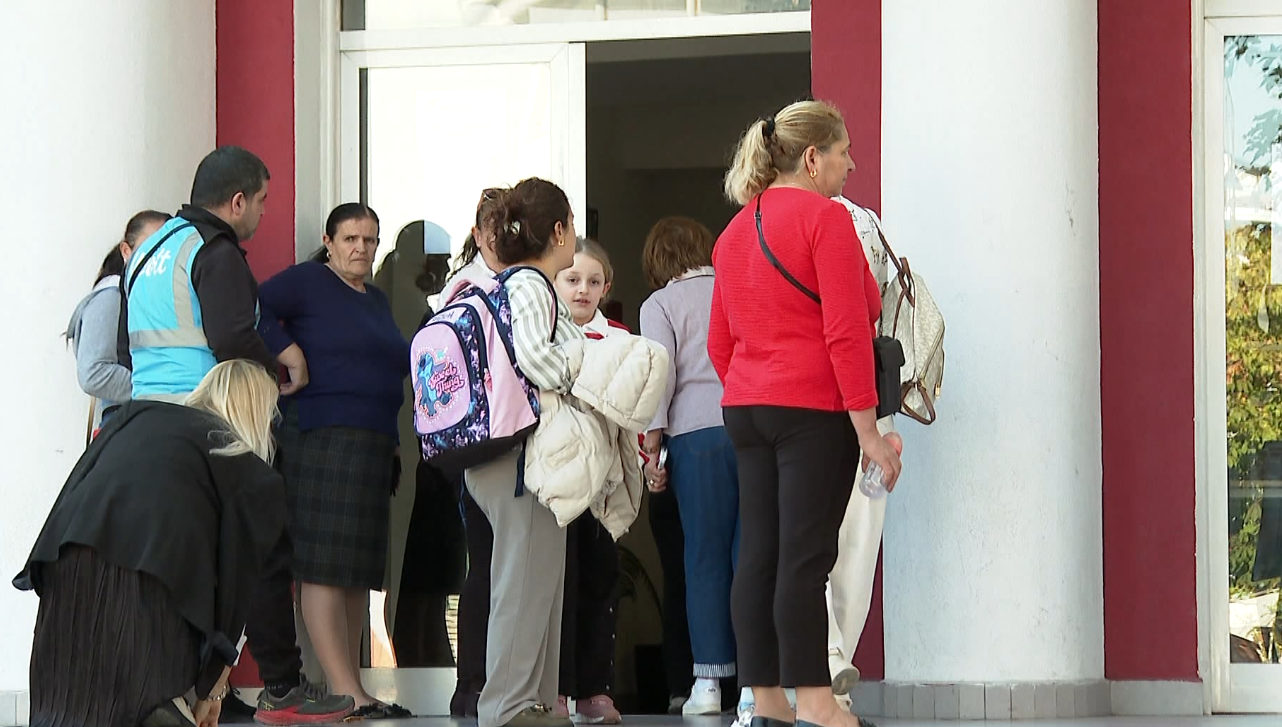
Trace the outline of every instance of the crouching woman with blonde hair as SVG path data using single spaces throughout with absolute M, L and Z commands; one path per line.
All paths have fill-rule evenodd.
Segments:
M 281 536 L 285 521 L 284 486 L 269 463 L 274 453 L 271 429 L 276 412 L 277 385 L 260 364 L 236 359 L 215 365 L 184 405 L 139 400 L 124 404 L 77 463 L 55 502 L 22 572 L 13 580 L 17 589 L 35 590 L 40 598 L 30 669 L 32 726 L 91 725 L 98 727 L 216 725 L 231 666 L 237 661 L 249 602 L 264 557 Z

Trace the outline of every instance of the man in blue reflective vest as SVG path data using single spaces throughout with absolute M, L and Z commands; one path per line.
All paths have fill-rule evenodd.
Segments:
M 293 393 L 307 384 L 306 359 L 296 345 L 274 357 L 258 333 L 258 287 L 240 243 L 252 237 L 264 212 L 270 175 L 264 163 L 249 150 L 226 145 L 211 152 L 197 167 L 189 204 L 136 249 L 122 278 L 121 359 L 132 364 L 133 398 L 182 402 L 216 363 L 233 359 L 253 359 L 275 374 L 278 362 L 286 367 L 290 378 L 280 387 L 283 394 Z M 286 536 L 263 565 L 263 579 L 253 597 L 247 635 L 265 685 L 255 717 L 264 724 L 289 725 L 335 722 L 347 716 L 354 707 L 352 697 L 328 695 L 302 678 L 294 621 L 289 541 Z
M 137 248 L 122 278 L 125 337 L 133 372 L 133 398 L 182 401 L 217 362 L 239 358 L 255 360 L 274 373 L 278 362 L 256 331 L 258 317 L 257 286 L 240 243 L 253 236 L 264 211 L 270 176 L 261 159 L 240 147 L 224 146 L 209 154 L 197 168 L 190 203 Z M 290 379 L 282 388 L 282 393 L 291 393 L 306 384 L 305 358 L 296 346 L 280 355 L 280 361 L 290 369 Z

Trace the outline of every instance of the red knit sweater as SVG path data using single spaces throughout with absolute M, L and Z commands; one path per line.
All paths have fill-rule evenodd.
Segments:
M 771 405 L 831 411 L 874 409 L 877 403 L 872 341 L 881 306 L 878 289 L 846 208 L 809 190 L 778 188 L 765 191 L 761 206 L 765 238 L 773 254 L 796 279 L 822 298 L 818 305 L 789 283 L 770 263 L 760 248 L 754 218 L 755 200 L 742 209 L 720 235 L 712 256 L 716 273 L 708 339 L 708 354 L 725 387 L 724 406 Z

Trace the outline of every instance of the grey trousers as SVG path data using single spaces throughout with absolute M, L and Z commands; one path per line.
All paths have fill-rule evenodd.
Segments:
M 566 555 L 566 531 L 558 526 L 554 515 L 530 493 L 514 497 L 519 450 L 465 472 L 466 485 L 493 528 L 494 538 L 491 572 L 491 607 L 486 649 L 486 681 L 478 703 L 478 727 L 502 727 L 520 712 L 536 704 L 555 706 L 558 694 L 561 629 Z

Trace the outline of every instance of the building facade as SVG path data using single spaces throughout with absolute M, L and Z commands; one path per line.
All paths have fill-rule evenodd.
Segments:
M 196 162 L 216 144 L 240 144 L 262 156 L 272 173 L 267 217 L 248 248 L 255 273 L 267 277 L 311 251 L 332 205 L 364 198 L 388 221 L 427 216 L 450 230 L 465 228 L 479 188 L 537 173 L 563 183 L 584 220 L 599 207 L 602 234 L 626 215 L 596 200 L 602 188 L 625 197 L 647 183 L 681 197 L 680 180 L 707 179 L 727 146 L 717 110 L 726 111 L 729 135 L 787 100 L 789 59 L 800 49 L 809 57 L 808 89 L 844 110 L 858 167 L 846 196 L 879 211 L 896 246 L 927 279 L 948 321 L 948 370 L 937 424 L 904 426 L 906 474 L 888 505 L 880 581 L 857 661 L 867 680 L 854 695 L 860 714 L 947 718 L 1282 712 L 1282 673 L 1273 639 L 1278 587 L 1263 564 L 1273 557 L 1271 443 L 1282 438 L 1282 415 L 1272 419 L 1277 349 L 1268 332 L 1282 265 L 1270 257 L 1282 120 L 1282 6 L 1274 0 L 968 0 L 723 1 L 539 3 L 294 0 L 78 1 L 7 8 L 11 41 L 0 52 L 0 96 L 11 102 L 0 118 L 1 208 L 13 232 L 15 275 L 6 289 L 5 336 L 21 354 L 7 358 L 13 415 L 1 425 L 9 471 L 0 555 L 15 573 L 83 443 L 84 401 L 59 332 L 128 214 L 148 206 L 171 211 L 185 201 Z M 645 92 L 645 79 L 626 75 L 642 62 L 661 61 L 680 74 L 714 66 L 761 98 L 698 100 L 712 90 L 691 87 L 678 115 L 664 105 L 593 122 Z M 23 724 L 34 596 L 0 591 L 0 725 Z M 610 127 L 630 134 L 617 183 L 593 166 L 619 147 L 601 142 Z M 659 127 L 675 139 L 650 148 L 638 143 Z

